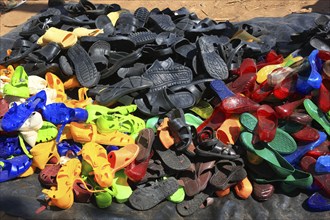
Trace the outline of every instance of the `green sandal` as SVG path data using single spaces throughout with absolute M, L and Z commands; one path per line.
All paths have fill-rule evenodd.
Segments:
M 281 154 L 290 154 L 294 152 L 297 148 L 297 145 L 294 139 L 286 132 L 281 129 L 277 128 L 275 138 L 270 142 L 266 144 L 274 150 Z M 242 113 L 240 117 L 240 122 L 245 129 L 250 132 L 253 132 L 255 128 L 257 125 L 257 118 L 255 118 L 252 114 L 248 113 Z
M 37 138 L 36 143 L 45 142 L 51 141 L 52 140 L 56 138 L 58 133 L 58 130 L 56 126 L 50 122 L 46 121 L 43 121 L 43 123 L 42 127 L 38 130 L 38 134 Z
M 131 188 L 128 184 L 127 181 L 127 177 L 124 172 L 124 169 L 123 169 L 121 170 L 120 170 L 115 173 L 115 177 L 113 181 L 112 187 L 114 192 L 114 197 L 115 197 L 117 202 L 119 203 L 123 203 L 127 201 L 130 196 L 133 192 Z
M 107 208 L 112 204 L 112 200 L 114 193 L 108 188 L 103 188 L 101 187 L 94 181 L 93 176 L 88 176 L 87 178 L 87 182 L 92 185 L 95 190 L 104 190 L 104 192 L 94 192 L 95 201 L 98 208 Z
M 330 121 L 329 121 L 324 113 L 309 99 L 305 99 L 304 102 L 304 106 L 309 115 L 316 121 L 321 125 L 328 135 L 330 135 Z
M 243 131 L 240 136 L 241 141 L 248 151 L 249 151 L 264 159 L 264 161 L 268 162 L 269 164 L 272 168 L 277 174 L 280 178 L 285 178 L 292 174 L 295 170 L 295 168 L 289 163 L 275 150 L 269 147 L 265 143 L 261 148 L 260 145 L 253 145 L 252 143 L 253 135 L 252 133 Z
M 145 128 L 145 121 L 140 118 L 130 114 L 125 116 L 120 114 L 113 114 L 111 115 L 104 115 L 100 117 L 96 120 L 97 129 L 99 133 L 106 133 L 110 132 L 117 131 L 125 133 L 128 133 L 132 135 L 135 135 L 139 133 L 139 131 Z
M 99 117 L 103 116 L 107 116 L 112 114 L 113 113 L 118 113 L 122 115 L 127 115 L 135 111 L 136 111 L 137 107 L 136 105 L 120 106 L 117 107 L 112 109 L 104 106 L 91 104 L 93 105 L 88 105 L 87 104 L 86 109 L 88 112 L 88 118 L 86 122 L 87 123 L 91 123 L 98 119 Z
M 30 94 L 28 86 L 28 76 L 23 67 L 22 66 L 18 66 L 15 70 L 9 84 L 5 84 L 3 90 L 3 94 L 6 95 L 14 96 L 18 97 L 27 98 L 31 95 Z

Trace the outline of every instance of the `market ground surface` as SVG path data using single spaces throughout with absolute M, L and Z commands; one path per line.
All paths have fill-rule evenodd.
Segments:
M 330 5 L 329 0 L 269 0 L 265 1 L 257 0 L 209 0 L 169 1 L 147 0 L 119 0 L 115 1 L 93 0 L 92 3 L 117 3 L 123 7 L 133 11 L 138 7 L 143 6 L 149 9 L 157 7 L 161 9 L 169 7 L 172 9 L 177 9 L 181 7 L 185 7 L 194 12 L 201 18 L 208 17 L 218 21 L 223 21 L 227 20 L 234 21 L 241 21 L 250 19 L 256 17 L 281 17 L 293 13 L 306 13 L 310 12 L 329 13 L 330 9 Z M 1 15 L 0 24 L 0 35 L 2 36 L 12 30 L 20 24 L 24 23 L 29 18 L 47 7 L 48 1 L 46 0 L 27 0 L 27 2 L 21 6 L 11 11 Z M 76 1 L 65 1 L 68 2 L 78 2 Z

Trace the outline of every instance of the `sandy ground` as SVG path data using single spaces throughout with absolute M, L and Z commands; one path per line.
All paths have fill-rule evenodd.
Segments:
M 201 18 L 208 17 L 218 21 L 223 21 L 227 20 L 232 21 L 240 21 L 250 19 L 254 17 L 278 17 L 293 13 L 306 13 L 311 12 L 330 13 L 330 0 L 205 0 L 173 1 L 169 0 L 165 1 L 151 0 L 120 0 L 114 1 L 92 0 L 93 3 L 119 3 L 122 7 L 133 11 L 141 5 L 150 9 L 157 7 L 163 9 L 168 7 L 173 10 L 185 7 L 194 12 Z M 7 13 L 0 15 L 0 36 L 2 36 L 24 22 L 29 18 L 47 7 L 48 0 L 28 0 L 25 4 Z M 76 0 L 72 2 L 78 2 Z

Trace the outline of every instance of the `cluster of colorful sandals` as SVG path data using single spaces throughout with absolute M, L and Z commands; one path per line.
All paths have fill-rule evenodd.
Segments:
M 57 9 L 51 8 L 28 21 L 0 66 L 0 182 L 29 176 L 37 173 L 47 205 L 68 209 L 76 202 L 89 202 L 93 200 L 99 208 L 108 208 L 114 199 L 119 203 L 127 202 L 136 210 L 149 210 L 166 199 L 177 204 L 177 212 L 184 216 L 190 215 L 202 208 L 212 204 L 214 196 L 225 197 L 232 189 L 239 198 L 246 199 L 251 195 L 258 201 L 269 200 L 276 189 L 288 194 L 295 190 L 304 190 L 312 194 L 306 203 L 312 211 L 330 210 L 330 56 L 330 20 L 324 15 L 316 20 L 316 27 L 294 42 L 300 49 L 281 54 L 270 49 L 278 49 L 263 29 L 246 24 L 238 26 L 228 22 L 219 23 L 207 18 L 202 20 L 183 7 L 177 11 L 139 8 L 133 14 L 117 5 L 95 5 L 86 0 L 82 0 L 77 4 L 65 5 L 66 15 Z M 291 46 L 285 45 L 286 51 Z

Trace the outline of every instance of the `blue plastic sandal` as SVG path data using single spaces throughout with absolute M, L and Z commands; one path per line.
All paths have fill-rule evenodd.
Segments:
M 210 85 L 214 92 L 216 92 L 220 99 L 223 100 L 229 97 L 231 97 L 235 95 L 226 85 L 222 80 L 215 80 L 211 82 Z
M 18 137 L 0 137 L 0 158 L 6 159 L 7 158 L 11 156 L 20 155 L 22 154 L 22 151 L 20 147 Z
M 63 141 L 61 142 L 57 145 L 57 149 L 60 156 L 66 156 L 67 152 L 70 151 L 76 155 L 78 155 L 78 154 L 81 150 L 81 145 L 74 142 Z
M 0 183 L 3 182 L 13 179 L 19 176 L 25 172 L 31 166 L 32 162 L 32 160 L 26 155 L 19 155 L 21 156 L 16 156 L 10 159 L 4 160 L 0 159 Z

